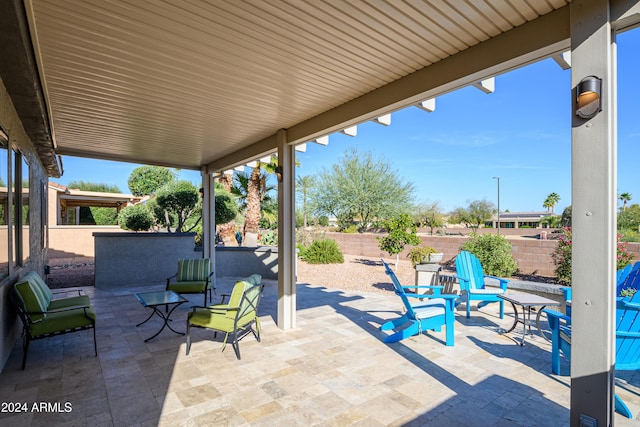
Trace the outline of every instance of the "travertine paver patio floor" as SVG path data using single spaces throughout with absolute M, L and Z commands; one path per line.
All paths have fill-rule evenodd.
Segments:
M 93 356 L 91 332 L 85 331 L 33 342 L 25 371 L 20 370 L 22 351 L 18 342 L 0 377 L 0 393 L 2 402 L 61 403 L 62 412 L 0 413 L 1 425 L 173 426 L 177 425 L 328 426 L 423 425 L 432 426 L 566 426 L 569 418 L 570 377 L 550 375 L 550 344 L 535 335 L 522 348 L 509 335 L 499 335 L 498 330 L 510 324 L 512 318 L 500 320 L 492 306 L 472 311 L 471 319 L 464 318 L 464 310 L 458 311 L 454 347 L 443 346 L 444 332 L 418 336 L 388 346 L 381 341 L 386 334 L 377 329 L 384 320 L 398 316 L 401 305 L 395 294 L 353 293 L 302 284 L 298 285 L 297 329 L 284 332 L 276 327 L 277 283 L 268 280 L 260 312 L 263 330 L 261 344 L 250 336 L 241 342 L 242 360 L 237 361 L 231 346 L 221 353 L 221 336 L 214 340 L 211 332 L 195 329 L 190 356 L 185 356 L 185 338 L 167 330 L 147 343 L 142 342 L 160 327 L 159 318 L 135 328 L 149 314 L 132 295 L 143 288 L 130 288 L 113 291 L 88 288 L 98 315 L 98 358 Z M 616 414 L 616 426 L 637 425 L 640 408 L 640 375 L 625 373 L 617 381 L 616 390 L 637 416 L 633 421 Z M 189 303 L 175 311 L 173 328 L 183 330 Z M 218 282 L 218 294 L 230 290 L 234 280 L 224 279 Z M 194 303 L 200 303 L 200 296 L 186 296 Z M 162 290 L 161 284 L 143 289 Z M 71 411 L 64 412 L 66 402 L 71 403 Z M 504 310 L 512 317 L 509 305 Z

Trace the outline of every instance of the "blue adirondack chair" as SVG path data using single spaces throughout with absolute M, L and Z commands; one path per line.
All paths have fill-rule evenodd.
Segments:
M 616 312 L 616 356 L 615 367 L 616 371 L 640 369 L 640 291 L 631 298 L 618 298 Z M 551 369 L 553 374 L 560 374 L 560 358 L 562 353 L 569 360 L 571 356 L 571 318 L 556 311 L 545 309 L 551 330 L 552 340 L 552 358 Z M 615 410 L 629 418 L 633 418 L 633 415 L 621 398 L 616 393 L 615 398 Z
M 622 269 L 618 269 L 616 276 L 616 297 L 619 297 L 622 291 L 626 289 L 633 289 L 640 290 L 640 261 L 626 266 Z M 571 317 L 572 287 L 562 287 L 563 296 L 565 302 L 566 314 Z
M 497 296 L 506 292 L 509 280 L 493 276 L 484 275 L 481 263 L 477 257 L 468 251 L 461 251 L 456 258 L 456 270 L 461 290 L 466 293 L 466 317 L 470 319 L 470 302 L 474 300 L 480 301 L 478 308 L 490 303 L 495 302 L 499 302 L 500 318 L 504 319 L 504 300 Z M 491 278 L 499 281 L 499 288 L 493 287 L 485 287 L 485 278 Z
M 454 346 L 454 314 L 455 300 L 459 297 L 455 295 L 441 294 L 442 286 L 402 286 L 397 277 L 386 262 L 382 260 L 386 274 L 390 276 L 394 287 L 394 292 L 401 298 L 406 312 L 399 318 L 387 322 L 380 326 L 380 330 L 392 330 L 396 332 L 384 339 L 384 343 L 393 343 L 428 330 L 440 331 L 443 324 L 446 329 L 446 337 L 445 342 L 447 346 Z M 405 293 L 407 289 L 431 289 L 435 292 L 431 295 L 425 294 Z M 412 305 L 409 300 L 410 297 L 423 299 Z

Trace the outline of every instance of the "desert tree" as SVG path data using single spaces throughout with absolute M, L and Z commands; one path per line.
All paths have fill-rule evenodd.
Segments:
M 413 197 L 414 189 L 413 184 L 402 180 L 397 171 L 393 169 L 390 162 L 382 157 L 377 157 L 371 152 L 361 152 L 352 147 L 344 152 L 339 161 L 323 171 L 319 176 L 318 189 L 314 198 L 318 213 L 336 217 L 342 228 L 359 221 L 359 230 L 363 231 L 369 227 L 373 221 L 382 221 L 400 213 L 408 211 Z
M 471 228 L 475 231 L 483 224 L 490 221 L 496 209 L 493 203 L 484 199 L 480 200 L 476 200 L 469 202 L 468 206 L 456 208 L 450 215 L 450 222 L 464 224 L 467 228 Z

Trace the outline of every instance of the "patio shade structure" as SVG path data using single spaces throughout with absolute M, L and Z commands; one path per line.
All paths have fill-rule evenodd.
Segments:
M 279 188 L 279 288 L 278 325 L 285 329 L 295 327 L 295 219 L 294 210 L 295 146 L 423 102 L 462 87 L 489 81 L 492 77 L 540 59 L 571 53 L 573 89 L 584 76 L 595 75 L 602 79 L 602 112 L 588 121 L 574 116 L 573 127 L 574 295 L 582 304 L 574 305 L 574 325 L 597 317 L 600 327 L 583 334 L 576 330 L 572 363 L 572 424 L 577 424 L 582 414 L 607 426 L 613 414 L 613 301 L 615 241 L 616 140 L 615 135 L 615 34 L 640 23 L 639 1 L 611 0 L 524 0 L 519 2 L 471 1 L 286 1 L 132 2 L 13 0 L 0 3 L 0 24 L 4 34 L 0 43 L 0 77 L 25 130 L 51 177 L 63 172 L 57 155 L 68 155 L 202 170 L 205 195 L 205 255 L 215 251 L 211 244 L 213 176 L 276 152 L 283 172 Z M 587 348 L 603 348 L 596 356 Z

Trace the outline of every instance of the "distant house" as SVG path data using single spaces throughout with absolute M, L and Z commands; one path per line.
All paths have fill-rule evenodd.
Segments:
M 101 207 L 114 208 L 118 212 L 125 207 L 134 204 L 141 202 L 144 198 L 128 194 L 100 192 L 84 191 L 76 189 L 70 189 L 63 185 L 52 182 L 49 182 L 48 189 L 48 216 L 51 220 L 56 217 L 55 225 L 80 225 L 80 216 L 79 212 L 81 207 Z
M 549 228 L 539 222 L 544 218 L 552 215 L 550 212 L 542 211 L 540 212 L 506 212 L 500 213 L 500 228 Z M 487 225 L 497 229 L 498 218 L 495 214 L 491 221 Z

